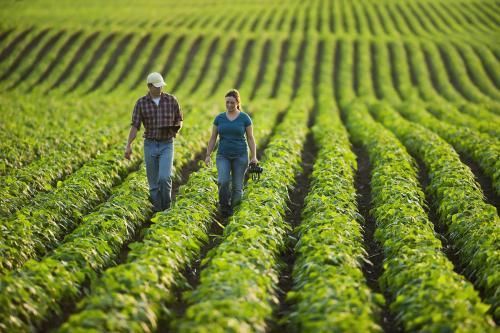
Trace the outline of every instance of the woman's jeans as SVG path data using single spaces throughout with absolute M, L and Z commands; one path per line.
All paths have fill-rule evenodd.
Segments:
M 150 193 L 150 199 L 153 205 L 154 211 L 161 211 L 170 207 L 171 199 L 171 192 L 172 184 L 171 175 L 173 163 L 174 145 L 173 139 L 156 141 L 158 140 L 144 139 L 144 155 L 146 166 L 146 170 Z
M 238 157 L 230 158 L 218 155 L 216 158 L 216 164 L 218 172 L 219 201 L 221 213 L 228 215 L 232 214 L 232 208 L 236 206 L 241 200 L 243 189 L 244 176 L 248 165 L 248 155 L 245 154 Z

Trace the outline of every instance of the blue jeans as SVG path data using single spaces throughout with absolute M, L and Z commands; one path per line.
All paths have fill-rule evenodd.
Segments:
M 154 211 L 161 211 L 170 207 L 172 182 L 171 175 L 173 163 L 174 145 L 173 139 L 160 141 L 145 139 L 144 142 L 144 155 L 146 166 L 146 170 L 150 193 L 150 197 Z
M 238 157 L 230 158 L 218 155 L 216 157 L 216 164 L 218 172 L 219 203 L 221 212 L 228 215 L 232 214 L 232 208 L 238 204 L 241 200 L 243 189 L 243 184 L 245 172 L 248 166 L 248 158 L 247 153 Z

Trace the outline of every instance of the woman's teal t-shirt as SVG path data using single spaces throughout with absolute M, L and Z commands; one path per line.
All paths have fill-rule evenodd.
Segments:
M 237 118 L 232 121 L 228 119 L 225 112 L 222 112 L 216 117 L 213 123 L 217 128 L 220 138 L 217 154 L 226 157 L 236 157 L 247 154 L 247 144 L 245 136 L 246 128 L 253 124 L 248 114 L 241 112 Z

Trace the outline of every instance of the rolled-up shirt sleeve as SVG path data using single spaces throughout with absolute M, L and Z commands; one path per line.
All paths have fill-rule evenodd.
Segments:
M 135 105 L 132 116 L 131 126 L 135 127 L 138 130 L 140 130 L 142 120 L 141 116 L 141 112 L 139 102 L 139 100 Z

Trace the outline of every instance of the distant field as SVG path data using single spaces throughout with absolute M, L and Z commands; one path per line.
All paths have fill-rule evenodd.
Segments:
M 496 332 L 500 313 L 500 2 L 485 0 L 404 0 L 169 1 L 19 1 L 0 1 L 0 332 Z M 147 92 L 146 75 L 154 71 L 164 74 L 166 91 L 178 97 L 186 120 L 175 144 L 173 208 L 153 215 L 142 157 L 142 139 L 136 140 L 131 161 L 123 158 L 134 102 Z M 242 203 L 228 221 L 217 214 L 216 168 L 201 164 L 215 114 L 224 111 L 224 95 L 231 87 L 240 90 L 244 110 L 252 116 L 262 174 L 260 181 L 247 180 Z

